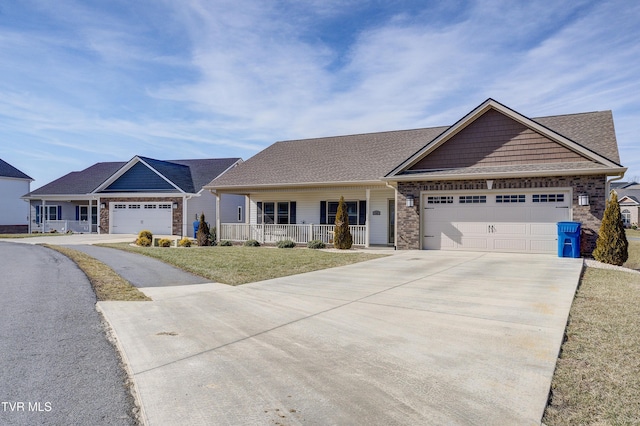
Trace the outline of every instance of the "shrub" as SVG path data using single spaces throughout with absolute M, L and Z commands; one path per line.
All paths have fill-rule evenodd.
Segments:
M 616 192 L 612 190 L 611 196 L 607 203 L 596 243 L 596 247 L 593 253 L 594 259 L 601 262 L 620 266 L 626 262 L 628 258 L 628 244 Z
M 216 227 L 211 227 L 210 230 L 210 244 L 214 247 L 217 243 Z
M 312 240 L 307 243 L 307 248 L 314 249 L 323 249 L 327 246 L 326 245 L 323 241 L 319 240 Z
M 258 241 L 254 239 L 250 239 L 250 240 L 245 241 L 244 246 L 251 247 L 258 247 L 261 245 Z
M 138 237 L 136 241 L 136 244 L 140 246 L 147 247 L 151 246 L 153 239 L 153 235 L 151 231 L 145 230 L 143 230 L 139 232 Z
M 183 237 L 178 243 L 179 247 L 191 247 L 192 243 L 190 238 L 186 237 Z
M 152 242 L 149 238 L 145 237 L 138 237 L 136 241 L 136 244 L 139 246 L 146 247 L 150 247 L 152 243 Z
M 224 240 L 220 242 L 220 246 L 231 246 L 233 245 L 231 241 L 227 240 Z
M 170 247 L 171 245 L 172 240 L 165 238 L 163 238 L 158 240 L 158 246 L 161 247 Z
M 335 220 L 334 239 L 334 247 L 338 249 L 350 249 L 352 246 L 352 236 L 350 232 L 348 214 L 343 195 L 341 196 L 339 202 Z
M 208 225 L 205 220 L 205 216 L 203 212 L 200 217 L 198 229 L 196 236 L 196 239 L 199 246 L 211 246 L 211 241 L 210 230 Z
M 285 240 L 282 240 L 277 242 L 277 247 L 280 248 L 293 248 L 296 246 L 295 242 L 289 239 Z

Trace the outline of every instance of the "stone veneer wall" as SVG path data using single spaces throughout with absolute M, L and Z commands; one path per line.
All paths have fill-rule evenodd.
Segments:
M 28 225 L 0 225 L 0 234 L 25 234 L 29 232 L 29 228 Z
M 581 250 L 584 255 L 590 255 L 595 247 L 595 243 L 607 201 L 606 186 L 606 176 L 602 175 L 595 176 L 551 177 L 502 179 L 493 179 L 493 190 L 514 189 L 559 188 L 573 188 L 573 196 L 572 205 L 574 221 L 581 222 L 583 231 L 581 245 Z M 398 182 L 397 228 L 398 236 L 396 245 L 398 249 L 419 249 L 421 245 L 420 230 L 420 192 L 441 191 L 488 190 L 485 179 L 474 180 Z M 579 194 L 588 194 L 590 199 L 590 206 L 579 206 L 577 199 Z M 406 207 L 406 197 L 410 193 L 414 198 L 414 207 Z
M 109 207 L 110 203 L 142 202 L 156 202 L 171 203 L 178 202 L 178 208 L 172 210 L 172 233 L 175 235 L 182 235 L 183 225 L 183 199 L 180 197 L 172 197 L 168 198 L 101 198 L 99 202 L 106 204 L 105 208 L 100 209 L 100 233 L 109 234 Z

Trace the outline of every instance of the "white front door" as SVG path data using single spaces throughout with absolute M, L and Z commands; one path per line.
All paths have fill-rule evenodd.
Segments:
M 425 194 L 422 199 L 423 229 L 423 248 L 427 249 L 549 253 L 554 253 L 557 249 L 557 222 L 570 220 L 571 216 L 570 206 L 571 202 L 570 192 L 566 189 L 560 190 L 546 190 L 527 191 L 489 192 L 483 193 L 473 192 L 437 193 Z
M 172 203 L 150 202 L 146 203 L 142 202 L 129 202 L 127 203 L 110 203 L 110 213 L 111 233 L 116 234 L 137 234 L 142 230 L 150 230 L 153 234 L 166 235 L 172 235 Z

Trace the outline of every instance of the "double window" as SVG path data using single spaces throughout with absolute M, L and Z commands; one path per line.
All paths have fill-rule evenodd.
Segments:
M 39 205 L 35 205 L 36 217 L 36 223 L 42 222 L 42 214 L 44 211 L 44 219 L 48 221 L 61 220 L 61 206 L 53 205 L 47 205 L 43 206 Z
M 345 205 L 347 212 L 349 223 L 351 225 L 366 225 L 366 201 L 362 200 L 357 201 L 345 201 Z M 339 201 L 321 201 L 320 212 L 320 220 L 321 224 L 334 224 L 336 219 Z
M 630 226 L 631 224 L 631 211 L 628 209 L 623 209 L 621 212 L 623 223 L 626 226 Z
M 258 212 L 257 219 L 258 224 L 296 224 L 296 202 L 292 201 L 278 201 L 276 202 L 257 202 L 257 208 Z

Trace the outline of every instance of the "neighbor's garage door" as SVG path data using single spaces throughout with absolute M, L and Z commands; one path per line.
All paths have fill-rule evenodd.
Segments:
M 557 222 L 570 220 L 570 196 L 568 191 L 548 191 L 526 192 L 513 191 L 508 193 L 459 193 L 431 195 L 427 194 L 423 196 L 423 248 L 428 249 L 547 253 L 557 252 Z
M 169 203 L 135 203 L 112 203 L 110 213 L 111 233 L 118 234 L 137 234 L 142 230 L 150 230 L 153 234 L 172 235 L 172 205 Z

